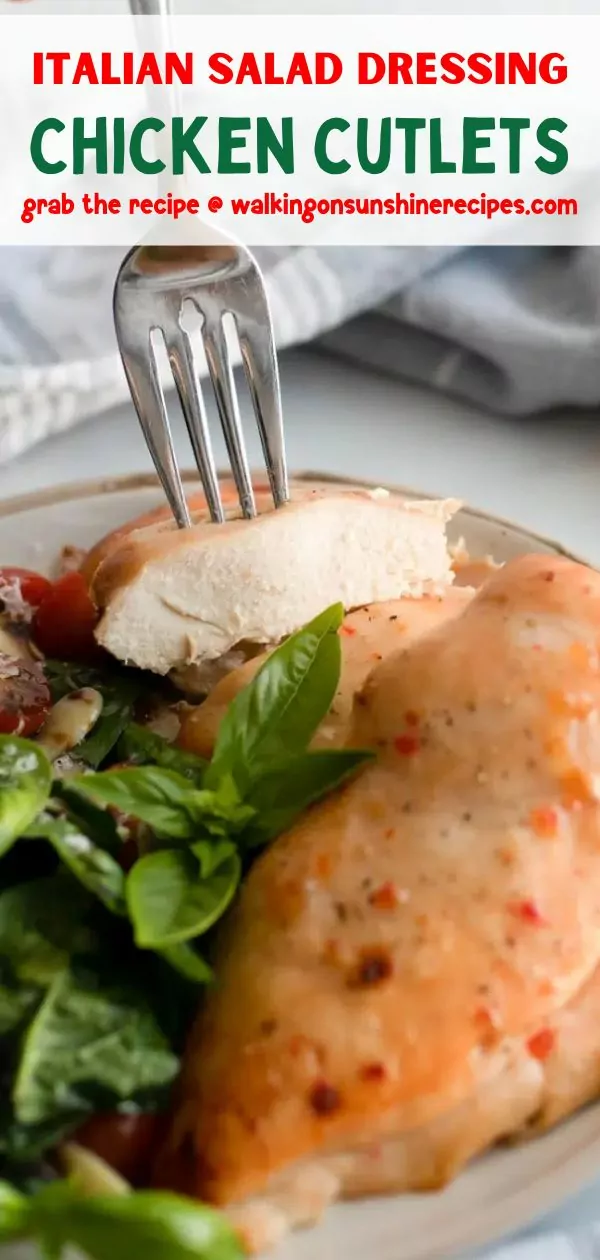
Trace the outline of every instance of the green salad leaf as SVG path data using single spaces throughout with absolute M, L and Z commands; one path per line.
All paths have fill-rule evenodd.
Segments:
M 146 823 L 161 835 L 184 840 L 192 838 L 195 832 L 195 819 L 190 806 L 194 790 L 187 779 L 173 771 L 154 766 L 143 767 L 101 772 L 95 775 L 75 776 L 70 780 L 70 786 L 92 801 L 118 809 L 125 815 L 131 815 Z
M 345 782 L 373 758 L 373 752 L 357 749 L 333 749 L 308 752 L 284 761 L 276 761 L 250 788 L 247 800 L 257 816 L 244 833 L 244 843 L 249 848 L 267 844 L 287 830 L 310 806 Z
M 7 1181 L 0 1179 L 0 1241 L 5 1242 L 21 1238 L 25 1236 L 26 1223 L 29 1219 L 29 1205 L 26 1197 Z
M 136 703 L 144 691 L 144 676 L 134 671 L 113 668 L 102 670 L 84 665 L 47 660 L 43 666 L 55 702 L 72 691 L 89 686 L 99 691 L 103 699 L 102 712 L 92 731 L 77 747 L 76 756 L 94 768 L 100 766 L 115 746 L 123 732 L 131 721 Z
M 173 1079 L 179 1064 L 158 1024 L 152 1007 L 139 986 L 122 973 L 124 968 L 92 956 L 73 961 L 54 978 L 26 1033 L 12 1092 L 15 1120 L 22 1126 L 38 1126 L 62 1118 L 67 1126 L 94 1109 L 117 1109 L 120 1104 L 164 1089 Z
M 67 1248 L 76 1248 L 93 1260 L 181 1260 L 241 1260 L 243 1250 L 231 1226 L 222 1214 L 211 1208 L 174 1194 L 145 1191 L 127 1194 L 88 1196 L 69 1181 L 56 1181 L 43 1186 L 29 1199 L 6 1182 L 0 1182 L 0 1239 L 5 1241 L 29 1238 L 38 1242 L 47 1255 L 59 1258 Z
M 86 952 L 95 946 L 95 933 L 87 922 L 90 900 L 86 893 L 68 876 L 61 872 L 12 887 L 0 893 L 0 957 L 11 969 L 13 975 L 18 982 L 44 990 L 68 963 L 71 954 Z
M 52 796 L 54 801 L 59 801 L 66 811 L 70 820 L 98 846 L 114 856 L 118 856 L 122 849 L 122 842 L 117 821 L 113 813 L 96 804 L 89 798 L 70 788 L 68 780 L 58 780 L 53 783 Z
M 145 684 L 144 676 L 116 668 L 108 671 L 50 662 L 46 666 L 55 699 L 87 685 L 102 693 L 105 709 L 94 730 L 74 751 L 92 770 L 53 783 L 50 763 L 34 742 L 0 736 L 0 1157 L 3 1170 L 14 1168 L 22 1181 L 36 1161 L 91 1113 L 158 1107 L 177 1071 L 186 1035 L 196 1010 L 198 986 L 210 983 L 214 976 L 198 945 L 211 957 L 209 933 L 227 911 L 257 848 L 289 828 L 303 811 L 358 772 L 372 754 L 354 749 L 310 751 L 312 737 L 331 706 L 339 682 L 341 605 L 334 605 L 277 648 L 225 714 L 210 765 L 132 722 L 134 705 Z M 139 1250 L 146 1260 L 229 1260 L 239 1252 L 221 1218 L 173 1197 L 130 1195 L 109 1207 L 99 1200 L 86 1204 L 64 1185 L 46 1188 L 27 1202 L 28 1227 L 21 1236 L 35 1236 L 55 1258 L 67 1243 L 83 1249 L 94 1260 L 124 1260 Z M 6 1229 L 16 1229 L 23 1207 L 10 1188 L 0 1186 L 0 1239 L 5 1195 Z M 123 838 L 141 837 L 142 855 L 133 842 L 123 851 Z M 111 756 L 134 764 L 110 769 Z
M 125 876 L 121 867 L 112 855 L 99 846 L 68 818 L 42 813 L 28 829 L 27 836 L 47 839 L 65 865 L 87 890 L 99 898 L 108 909 L 117 914 L 126 914 L 125 893 Z
M 145 727 L 135 724 L 130 724 L 123 733 L 119 746 L 119 754 L 123 759 L 140 764 L 152 764 L 175 771 L 197 786 L 201 787 L 207 764 L 203 759 L 176 747 L 160 736 Z
M 159 836 L 170 839 L 191 840 L 202 834 L 203 830 L 220 834 L 232 829 L 239 829 L 252 814 L 226 782 L 216 790 L 197 789 L 182 775 L 172 770 L 150 765 L 90 775 L 73 776 L 69 786 L 94 801 L 114 807 L 147 823 Z
M 316 617 L 305 627 L 289 638 L 270 655 L 250 684 L 233 699 L 221 722 L 213 756 L 205 778 L 206 787 L 215 787 L 224 774 L 230 774 L 244 797 L 249 786 L 275 758 L 280 760 L 287 754 L 304 752 L 331 705 L 338 685 L 341 666 L 341 648 L 337 632 L 343 620 L 343 604 L 335 604 Z
M 38 1000 L 38 990 L 33 986 L 17 982 L 10 974 L 6 974 L 6 970 L 3 959 L 0 963 L 0 1036 L 4 1037 L 18 1029 L 26 1017 L 33 1012 Z
M 185 979 L 194 984 L 208 984 L 213 982 L 214 974 L 209 965 L 199 953 L 192 942 L 179 942 L 165 947 L 158 951 L 160 955 L 167 963 L 171 967 Z
M 146 855 L 135 864 L 127 878 L 127 900 L 137 943 L 140 948 L 163 948 L 187 941 L 204 933 L 220 918 L 233 898 L 241 879 L 241 861 L 235 846 L 228 842 L 212 844 L 202 841 L 191 845 L 189 849 L 169 849 Z
M 52 766 L 43 750 L 32 742 L 12 735 L 0 735 L 0 855 L 6 852 L 28 826 L 44 806 L 49 796 L 52 780 Z

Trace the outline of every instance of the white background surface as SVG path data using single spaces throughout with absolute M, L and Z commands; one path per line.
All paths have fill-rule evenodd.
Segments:
M 369 5 L 366 0 L 219 0 L 218 4 L 213 0 L 173 0 L 175 12 L 182 13 L 212 12 L 229 13 L 360 13 L 370 10 L 379 13 L 412 13 L 421 11 L 421 5 L 414 0 L 377 0 L 376 5 Z M 461 14 L 489 12 L 512 14 L 559 14 L 598 13 L 597 0 L 495 0 L 487 5 L 480 0 L 463 0 L 458 7 L 454 0 L 428 0 L 425 11 L 429 13 L 453 13 L 458 9 Z M 128 0 L 31 0 L 22 10 L 35 14 L 60 13 L 120 13 L 128 11 Z M 0 13 L 14 11 L 14 1 L 0 0 Z
M 524 524 L 555 539 L 600 566 L 600 414 L 566 410 L 542 417 L 510 419 L 483 413 L 429 391 L 413 387 L 307 351 L 295 351 L 282 356 L 282 382 L 289 462 L 292 469 L 315 469 L 413 486 L 435 494 L 456 496 L 477 507 Z M 63 482 L 146 470 L 152 467 L 132 407 L 122 407 L 47 442 L 0 469 L 0 498 Z M 262 466 L 258 436 L 249 414 L 245 409 L 249 456 L 255 467 Z M 183 423 L 173 406 L 177 444 L 182 464 L 192 465 Z M 225 451 L 220 435 L 216 435 L 216 456 L 225 465 Z

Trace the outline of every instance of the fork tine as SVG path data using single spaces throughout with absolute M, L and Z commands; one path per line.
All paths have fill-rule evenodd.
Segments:
M 280 384 L 271 321 L 265 293 L 259 288 L 253 295 L 252 320 L 245 318 L 238 313 L 234 314 L 248 387 L 251 395 L 275 506 L 280 507 L 288 501 L 289 495 L 284 439 Z M 255 319 L 260 323 L 260 336 L 254 336 Z
M 194 368 L 194 358 L 189 333 L 175 320 L 166 335 L 167 350 L 180 403 L 190 438 L 212 522 L 222 523 L 225 519 L 203 397 L 197 374 Z
M 166 496 L 179 529 L 191 526 L 191 521 L 176 460 L 164 394 L 149 333 L 146 360 L 142 347 L 138 345 L 130 352 L 123 337 L 119 335 L 121 357 L 140 425 Z
M 243 516 L 248 519 L 257 515 L 239 410 L 237 395 L 221 317 L 206 318 L 202 331 L 207 361 L 234 478 L 238 493 Z

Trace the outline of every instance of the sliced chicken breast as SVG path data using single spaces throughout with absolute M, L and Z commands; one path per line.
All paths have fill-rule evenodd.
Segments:
M 225 524 L 216 526 L 201 512 L 192 528 L 181 531 L 171 522 L 156 523 L 104 542 L 86 566 L 93 597 L 103 613 L 97 631 L 98 642 L 119 659 L 162 674 L 193 663 L 219 660 L 239 644 L 274 644 L 339 599 L 347 609 L 404 596 L 444 590 L 453 578 L 446 540 L 446 524 L 458 505 L 453 501 L 412 502 L 381 492 L 299 486 L 287 506 L 275 512 L 269 495 L 257 495 L 258 516 L 249 522 L 232 513 Z

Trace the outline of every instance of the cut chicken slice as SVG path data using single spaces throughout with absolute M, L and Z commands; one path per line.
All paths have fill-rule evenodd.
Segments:
M 420 599 L 410 598 L 366 606 L 348 614 L 340 630 L 342 653 L 342 667 L 339 686 L 329 714 L 315 735 L 313 746 L 317 748 L 338 747 L 344 745 L 349 733 L 354 697 L 377 662 L 382 660 L 401 647 L 405 647 L 417 637 L 459 613 L 474 594 L 469 588 L 450 586 L 443 596 L 425 596 Z M 178 742 L 189 751 L 206 758 L 211 757 L 220 724 L 231 701 L 251 680 L 270 654 L 264 653 L 235 669 L 220 680 L 202 704 L 189 710 L 183 720 Z
M 461 614 L 378 664 L 357 696 L 351 742 L 378 748 L 378 760 L 351 783 L 312 810 L 262 856 L 252 869 L 221 938 L 215 961 L 219 984 L 210 994 L 190 1041 L 170 1132 L 158 1163 L 156 1180 L 228 1207 L 254 1240 L 316 1216 L 328 1198 L 414 1186 L 406 1154 L 422 1145 L 420 1183 L 439 1184 L 485 1143 L 523 1128 L 528 1116 L 550 1124 L 598 1088 L 593 1015 L 560 1023 L 569 1002 L 573 1009 L 600 962 L 600 665 L 598 651 L 600 575 L 561 557 L 533 556 L 511 562 L 488 581 Z M 587 1049 L 579 1078 L 560 1052 L 562 1034 Z M 391 1154 L 366 1177 L 366 1150 L 380 1146 Z M 522 1063 L 517 1075 L 501 1090 L 502 1063 Z
M 162 674 L 191 663 L 220 659 L 240 642 L 265 645 L 275 643 L 339 599 L 347 610 L 369 603 L 442 590 L 453 580 L 444 527 L 458 505 L 454 502 L 414 502 L 373 491 L 325 489 L 300 484 L 289 505 L 275 512 L 269 495 L 258 495 L 259 516 L 250 522 L 231 515 L 224 525 L 216 526 L 200 515 L 191 529 L 179 531 L 172 522 L 151 525 L 104 543 L 86 568 L 94 598 L 103 614 L 97 630 L 98 641 L 119 659 Z

